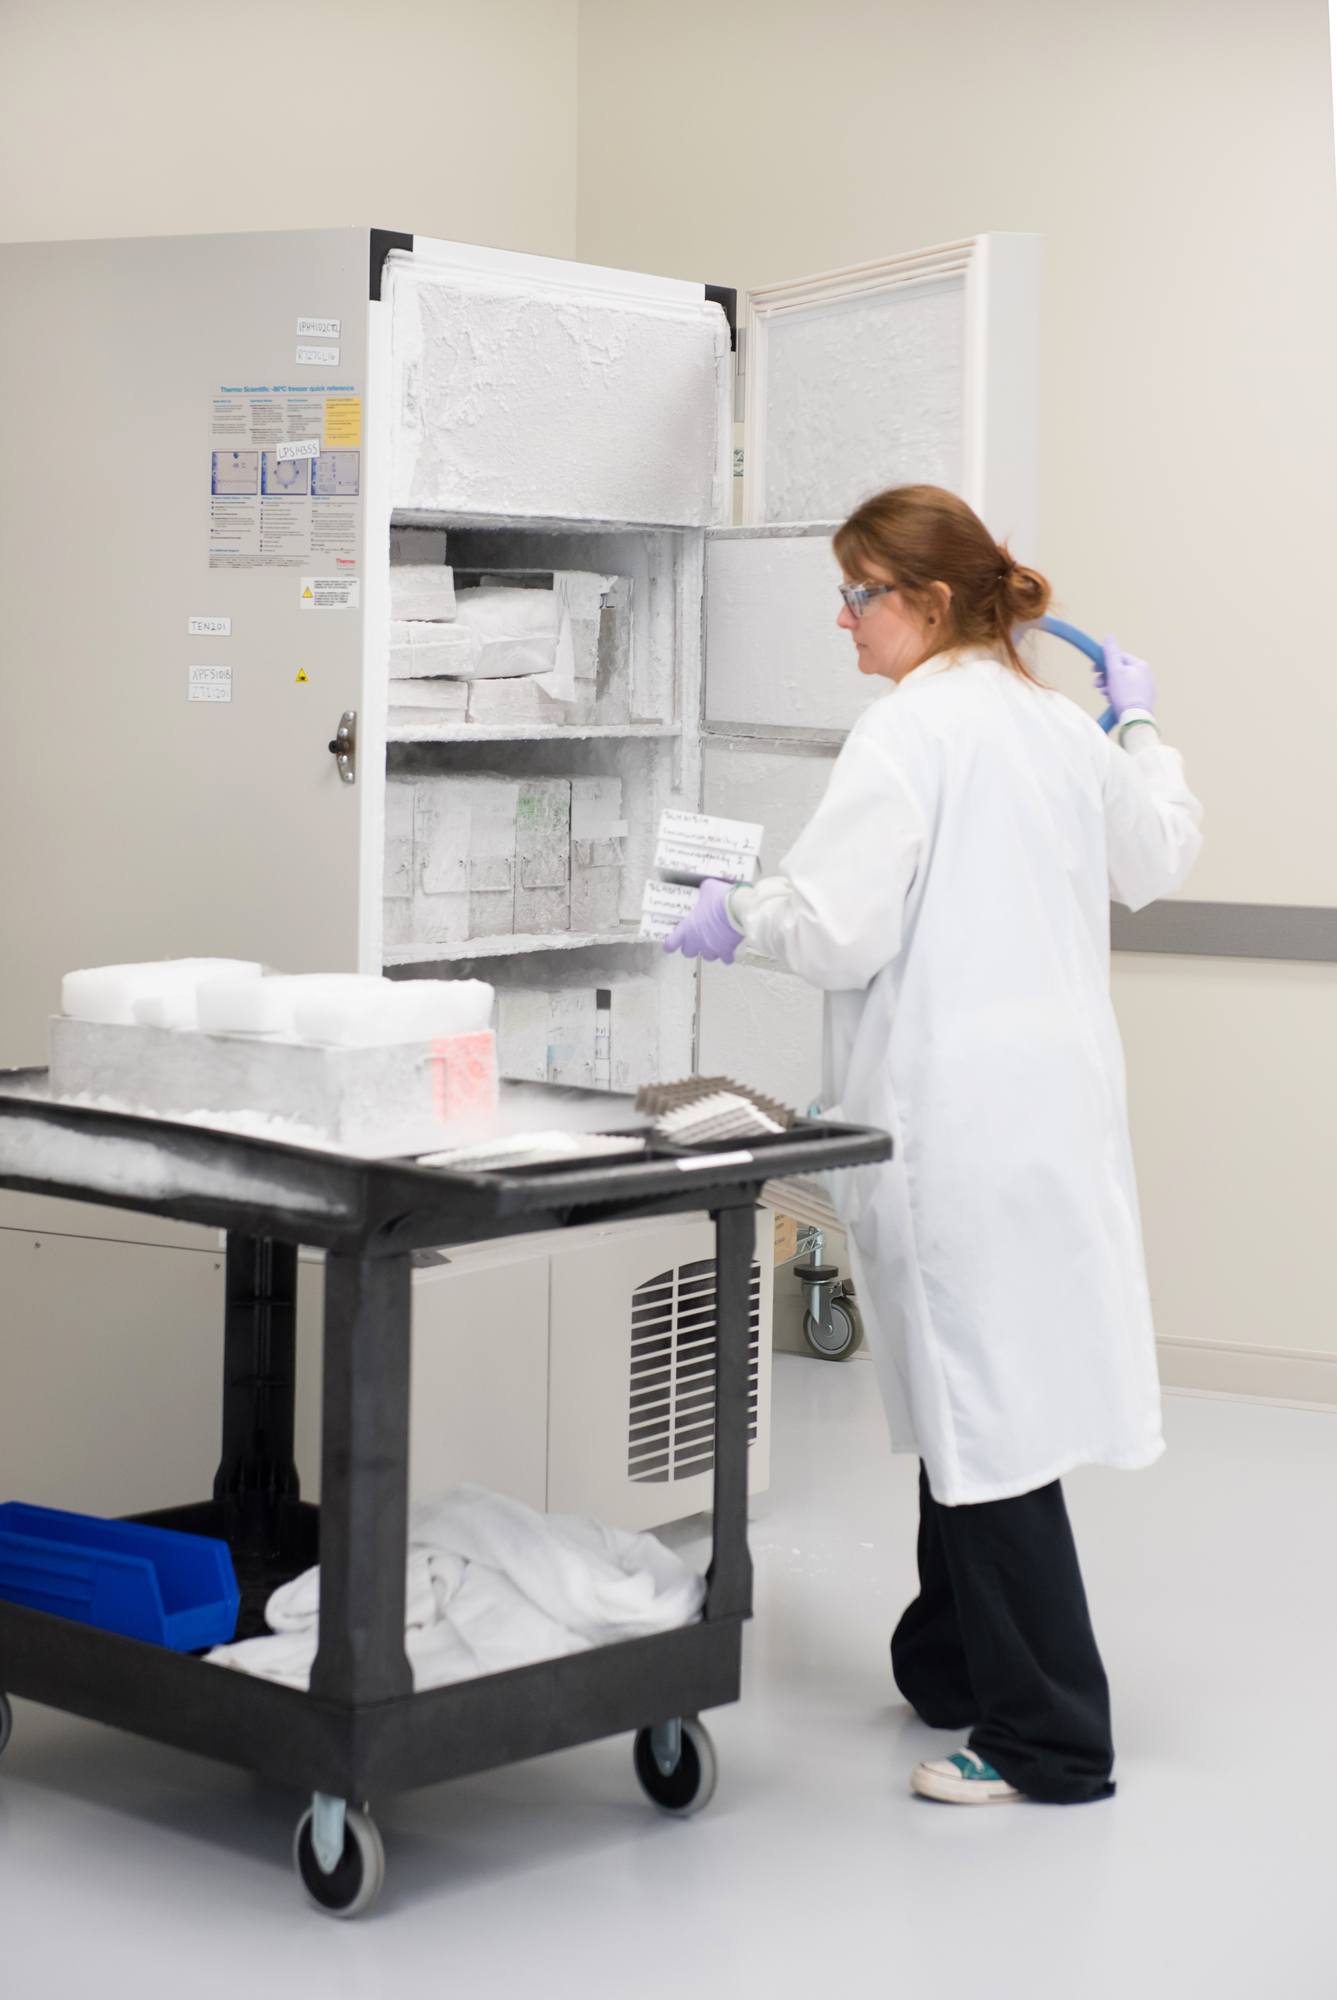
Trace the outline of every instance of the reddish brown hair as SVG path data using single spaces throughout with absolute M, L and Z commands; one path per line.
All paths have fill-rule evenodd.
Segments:
M 1016 630 L 1044 615 L 1052 594 L 1047 580 L 1036 571 L 1017 563 L 963 499 L 942 488 L 929 485 L 904 485 L 878 493 L 857 507 L 833 537 L 834 553 L 845 575 L 853 580 L 896 583 L 910 607 L 919 615 L 942 608 L 930 586 L 943 583 L 951 593 L 943 636 L 933 649 L 938 654 L 959 646 L 983 646 L 1001 656 L 1008 666 L 1027 679 L 1035 678 L 1017 650 Z

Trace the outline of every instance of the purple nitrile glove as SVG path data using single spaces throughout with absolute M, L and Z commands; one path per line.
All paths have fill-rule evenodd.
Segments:
M 1098 684 L 1106 694 L 1118 720 L 1129 710 L 1136 709 L 1154 713 L 1156 701 L 1156 684 L 1151 668 L 1143 661 L 1124 652 L 1112 636 L 1104 640 L 1105 663 L 1103 673 L 1097 676 Z
M 732 963 L 742 935 L 728 916 L 727 900 L 733 884 L 711 877 L 701 884 L 692 910 L 673 929 L 663 943 L 665 952 L 679 950 L 686 956 Z

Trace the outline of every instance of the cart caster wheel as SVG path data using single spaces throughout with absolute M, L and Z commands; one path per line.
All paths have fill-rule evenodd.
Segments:
M 311 1903 L 325 1913 L 344 1918 L 355 1918 L 369 1909 L 379 1896 L 385 1878 L 385 1855 L 379 1831 L 369 1814 L 351 1807 L 346 1810 L 343 1854 L 333 1873 L 326 1874 L 318 1864 L 313 1841 L 313 1812 L 309 1808 L 298 1823 L 294 1844 L 294 1864 Z
M 0 1754 L 2 1754 L 7 1746 L 12 1732 L 13 1717 L 11 1704 L 4 1694 L 0 1692 Z
M 809 1311 L 804 1314 L 803 1331 L 806 1344 L 814 1356 L 829 1361 L 846 1361 L 862 1346 L 863 1328 L 858 1309 L 851 1300 L 833 1296 L 830 1305 L 830 1327 L 821 1327 Z
M 654 1754 L 654 1731 L 644 1728 L 637 1734 L 634 1747 L 634 1768 L 642 1789 L 654 1805 L 675 1817 L 686 1817 L 701 1811 L 710 1803 L 716 1789 L 718 1769 L 715 1747 L 708 1731 L 698 1719 L 688 1718 L 681 1723 L 681 1752 L 677 1765 L 666 1776 Z

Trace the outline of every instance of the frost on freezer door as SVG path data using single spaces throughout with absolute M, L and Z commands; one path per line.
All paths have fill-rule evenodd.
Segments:
M 392 504 L 397 508 L 573 521 L 628 521 L 703 528 L 726 518 L 728 504 L 721 425 L 727 414 L 732 359 L 724 316 L 704 301 L 634 300 L 552 284 L 532 287 L 491 273 L 438 272 L 405 264 L 389 278 L 394 364 L 395 441 Z
M 959 278 L 887 291 L 869 298 L 817 303 L 770 317 L 766 326 L 764 519 L 769 522 L 837 521 L 877 489 L 921 481 L 960 491 L 963 470 L 964 292 Z

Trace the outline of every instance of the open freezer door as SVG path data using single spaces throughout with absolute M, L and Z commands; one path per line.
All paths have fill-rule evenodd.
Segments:
M 895 484 L 924 481 L 957 490 L 1020 555 L 1033 551 L 1038 388 L 1039 237 L 994 233 L 751 292 L 742 317 L 740 364 L 744 371 L 743 528 L 711 532 L 706 546 L 702 787 L 704 810 L 764 825 L 763 872 L 774 869 L 820 800 L 843 737 L 862 710 L 889 690 L 858 675 L 848 635 L 837 628 L 839 574 L 829 545 L 834 526 L 869 494 Z M 744 956 L 732 967 L 702 966 L 698 1050 L 700 1070 L 736 1074 L 802 1109 L 819 1089 L 821 995 L 777 967 Z

